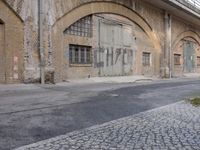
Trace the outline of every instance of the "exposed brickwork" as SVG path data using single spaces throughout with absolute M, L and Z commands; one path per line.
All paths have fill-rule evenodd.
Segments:
M 71 42 L 72 36 L 62 37 L 63 29 L 68 27 L 68 25 L 74 23 L 78 18 L 74 19 L 74 17 L 69 17 L 67 21 L 64 21 L 64 18 L 77 8 L 86 4 L 86 3 L 107 2 L 121 5 L 113 5 L 110 10 L 120 9 L 118 6 L 124 6 L 131 9 L 139 15 L 147 24 L 151 28 L 153 32 L 142 40 L 138 40 L 143 38 L 145 34 L 149 34 L 150 32 L 146 30 L 139 20 L 135 19 L 131 20 L 136 24 L 137 24 L 141 27 L 135 28 L 136 35 L 139 43 L 135 43 L 137 52 L 136 55 L 138 59 L 133 66 L 133 74 L 155 75 L 160 76 L 160 71 L 166 60 L 164 60 L 164 43 L 165 39 L 164 18 L 164 10 L 157 8 L 153 5 L 141 0 L 81 0 L 83 1 L 77 0 L 45 0 L 44 7 L 44 43 L 46 63 L 46 71 L 55 72 L 55 77 L 56 83 L 73 77 L 67 73 L 74 74 L 69 68 L 65 68 L 68 64 L 65 59 L 67 48 L 67 44 Z M 30 0 L 5 0 L 24 21 L 24 39 L 23 43 L 24 49 L 24 54 L 23 61 L 24 67 L 22 80 L 35 80 L 40 78 L 40 65 L 38 45 L 38 5 L 37 0 L 34 1 Z M 179 35 L 184 32 L 193 30 L 198 36 L 200 32 L 196 27 L 184 20 L 174 16 L 172 16 L 172 44 L 176 41 Z M 141 68 L 142 58 L 142 51 L 152 51 L 153 57 L 151 58 L 153 62 L 151 68 Z M 86 77 L 88 73 L 98 77 L 98 70 L 94 68 L 76 68 L 76 77 Z M 85 39 L 77 38 L 77 43 L 84 43 L 90 45 L 94 45 L 94 43 L 90 40 L 85 43 Z M 95 12 L 96 8 L 88 8 L 81 12 L 90 11 L 91 14 Z M 181 69 L 176 69 L 178 75 L 182 75 L 183 73 Z M 129 14 L 120 10 L 120 13 L 128 15 Z M 200 68 L 196 67 L 196 72 L 200 72 Z M 101 6 L 102 8 L 106 7 L 106 4 Z M 197 40 L 194 34 L 192 38 Z M 80 13 L 80 10 L 76 10 L 77 13 Z M 63 25 L 58 25 L 61 21 Z M 145 41 L 149 41 L 146 44 Z M 173 54 L 172 56 L 171 55 L 173 61 Z M 95 25 L 94 30 L 95 32 Z
M 9 8 L 7 6 L 4 2 L 0 1 L 0 19 L 2 20 L 3 24 L 4 25 L 0 24 L 0 40 L 1 46 L 0 51 L 1 63 L 0 67 L 1 73 L 0 82 L 6 83 L 10 83 L 19 82 L 23 79 L 23 69 L 24 71 L 23 64 L 23 50 L 24 52 L 23 45 L 23 33 L 24 35 L 23 28 L 23 24 L 20 18 Z

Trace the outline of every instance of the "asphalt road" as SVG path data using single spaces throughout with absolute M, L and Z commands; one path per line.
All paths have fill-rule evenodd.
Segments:
M 7 150 L 11 149 L 32 143 L 67 133 L 72 131 L 81 129 L 113 120 L 139 113 L 151 109 L 169 104 L 195 96 L 200 96 L 200 80 L 184 80 L 179 82 L 171 81 L 150 83 L 126 84 L 107 84 L 103 83 L 93 84 L 79 84 L 75 85 L 71 84 L 66 84 L 46 86 L 32 85 L 23 87 L 0 88 L 0 150 Z

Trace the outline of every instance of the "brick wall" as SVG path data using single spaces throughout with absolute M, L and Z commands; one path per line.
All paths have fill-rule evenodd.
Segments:
M 23 28 L 23 22 L 4 2 L 0 1 L 0 19 L 4 23 L 0 25 L 0 45 L 4 45 L 0 47 L 1 63 L 0 61 L 1 74 L 1 78 L 2 82 L 11 83 L 21 82 L 23 78 L 23 69 L 24 71 L 23 64 L 23 51 L 24 53 L 23 44 L 23 33 L 24 35 Z M 5 74 L 5 78 L 3 82 L 3 80 Z
M 73 16 L 67 21 L 61 21 L 76 8 L 90 2 L 102 2 L 102 0 L 55 0 L 44 0 L 44 12 L 45 16 L 43 26 L 44 24 L 44 43 L 46 63 L 46 72 L 51 71 L 55 71 L 56 75 L 55 77 L 57 82 L 73 77 L 74 73 L 77 77 L 86 77 L 88 73 L 98 77 L 98 71 L 93 68 L 69 68 L 67 60 L 65 55 L 67 50 L 66 45 L 70 43 L 74 43 L 75 38 L 78 43 L 82 43 L 94 46 L 94 40 L 77 38 L 70 36 L 64 36 L 61 27 L 65 26 L 67 28 L 67 23 L 73 23 Z M 160 69 L 163 65 L 163 58 L 165 34 L 164 23 L 164 10 L 158 8 L 142 0 L 103 0 L 106 2 L 122 5 L 129 9 L 131 9 L 139 15 L 147 24 L 152 30 L 152 35 L 150 39 L 148 32 L 145 33 L 141 26 L 137 26 L 134 30 L 136 35 L 137 59 L 135 63 L 137 67 L 133 66 L 133 74 L 137 74 L 160 75 Z M 12 64 L 17 61 L 20 60 L 20 63 L 23 63 L 24 68 L 22 67 L 23 80 L 38 80 L 40 77 L 39 54 L 38 45 L 38 7 L 37 0 L 6 0 L 7 2 L 22 19 L 24 23 L 24 28 L 23 55 L 19 55 L 20 59 L 16 58 L 14 53 L 10 51 L 10 55 L 13 55 L 12 58 L 8 58 Z M 200 35 L 200 30 L 193 25 L 188 23 L 182 19 L 172 16 L 172 44 L 181 33 L 191 30 Z M 151 51 L 153 55 L 152 60 L 152 67 L 141 67 L 142 59 L 142 51 Z M 83 10 L 84 12 L 89 11 L 93 12 L 95 8 L 90 8 L 87 10 Z M 152 37 L 157 38 L 157 44 L 153 43 Z M 8 73 L 9 78 L 13 78 L 13 74 Z M 114 6 L 113 10 L 118 9 L 118 6 Z M 136 25 L 140 24 L 140 22 L 134 22 Z M 179 69 L 179 74 L 182 74 L 181 69 Z M 198 73 L 200 69 L 197 69 Z M 62 24 L 58 23 L 62 22 Z M 11 70 L 11 68 L 7 70 Z
M 6 82 L 5 81 L 5 70 L 4 65 L 5 67 L 4 62 L 4 24 L 2 23 L 0 23 L 0 83 Z

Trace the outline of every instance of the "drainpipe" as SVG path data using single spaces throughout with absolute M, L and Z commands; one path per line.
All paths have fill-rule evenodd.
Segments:
M 98 50 L 99 56 L 98 55 L 99 59 L 98 57 L 99 61 L 98 63 L 99 63 L 98 68 L 99 67 L 99 70 L 98 75 L 101 76 L 101 66 L 99 66 L 100 65 L 101 63 L 100 64 L 101 60 L 101 45 L 100 41 L 101 43 L 100 39 L 101 37 L 100 36 L 100 32 L 101 28 L 100 30 L 101 26 L 101 22 L 100 21 L 102 20 L 98 19 L 98 48 L 99 46 Z
M 38 25 L 39 23 L 39 45 L 40 61 L 40 74 L 41 84 L 45 84 L 45 59 L 44 54 L 43 39 L 43 20 L 44 16 L 43 11 L 43 0 L 38 0 L 38 7 L 39 13 L 39 17 L 38 21 L 39 19 Z
M 172 57 L 173 59 L 172 50 L 172 19 L 171 14 L 168 14 L 169 19 L 168 17 L 169 20 L 169 34 L 168 32 L 169 36 L 169 42 L 168 40 L 169 44 L 169 78 L 172 78 L 172 68 L 173 70 L 172 65 Z

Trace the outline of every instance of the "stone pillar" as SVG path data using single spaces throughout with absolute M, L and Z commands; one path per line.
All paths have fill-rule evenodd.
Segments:
M 163 71 L 162 76 L 165 78 L 170 78 L 171 76 L 171 69 L 172 71 L 171 64 L 171 15 L 167 12 L 165 12 L 165 18 L 164 16 L 165 22 L 165 36 L 164 51 L 164 60 Z
M 38 0 L 39 15 L 38 19 L 39 17 L 39 44 L 40 60 L 40 76 L 41 84 L 45 84 L 45 56 L 43 38 L 44 33 L 43 30 L 44 32 L 43 27 L 44 27 L 43 24 L 44 19 L 43 6 L 43 0 Z

